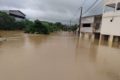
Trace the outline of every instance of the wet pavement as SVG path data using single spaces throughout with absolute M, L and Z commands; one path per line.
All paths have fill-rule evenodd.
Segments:
M 0 42 L 0 80 L 120 80 L 120 49 L 118 48 L 112 48 L 108 46 L 100 45 L 99 45 L 95 42 L 85 39 L 78 39 L 74 34 L 66 32 L 62 32 L 56 33 L 49 35 L 39 35 L 25 34 L 21 32 L 0 32 L 1 35 L 7 38 L 7 40 L 3 42 Z

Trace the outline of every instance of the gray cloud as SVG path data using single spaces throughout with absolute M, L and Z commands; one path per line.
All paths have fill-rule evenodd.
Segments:
M 42 20 L 55 22 L 60 21 L 58 22 L 68 23 L 70 19 L 72 19 L 74 23 L 75 22 L 77 21 L 79 17 L 79 13 L 78 8 L 79 8 L 81 4 L 84 0 L 0 0 L 0 8 L 1 10 L 5 9 L 9 10 L 7 9 L 18 9 L 22 11 L 26 14 L 28 18 L 33 19 L 38 19 Z M 94 12 L 94 14 L 98 13 L 97 14 L 102 11 L 101 5 L 102 3 L 101 4 L 94 6 L 101 9 L 97 9 L 95 8 L 88 12 L 86 15 L 93 14 Z M 92 4 L 95 0 L 86 0 L 84 6 L 84 11 Z

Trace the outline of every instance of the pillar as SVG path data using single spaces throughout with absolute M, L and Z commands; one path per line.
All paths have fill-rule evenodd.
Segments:
M 90 41 L 92 38 L 92 33 L 88 33 L 88 37 Z
M 109 47 L 112 47 L 113 45 L 113 41 L 114 37 L 115 36 L 111 35 L 109 37 L 108 43 Z
M 99 45 L 101 45 L 103 39 L 103 35 L 101 34 L 100 33 Z
M 85 35 L 84 33 L 81 33 L 81 38 L 83 39 Z
M 94 43 L 95 38 L 95 34 L 92 34 L 91 39 Z

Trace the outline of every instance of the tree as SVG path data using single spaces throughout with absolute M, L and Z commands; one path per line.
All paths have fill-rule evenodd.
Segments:
M 7 14 L 3 12 L 0 12 L 0 29 L 9 30 L 13 29 L 15 27 L 13 26 L 15 22 L 15 19 Z
M 36 20 L 34 24 L 36 25 L 34 25 L 35 29 L 35 33 L 36 32 L 40 34 L 49 34 L 49 32 L 48 27 L 42 24 L 41 21 L 37 20 Z

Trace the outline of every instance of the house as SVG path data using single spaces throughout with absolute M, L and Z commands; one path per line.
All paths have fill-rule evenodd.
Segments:
M 80 31 L 82 36 L 90 38 L 93 36 L 93 39 L 95 37 L 96 39 L 97 35 L 100 35 L 100 29 L 102 17 L 102 14 L 98 15 L 95 15 L 82 17 L 81 26 L 81 27 Z
M 1 10 L 1 11 L 6 13 L 15 18 L 16 21 L 20 21 L 25 20 L 26 16 L 24 13 L 18 10 Z
M 120 0 L 105 0 L 103 16 L 102 17 L 102 23 L 100 32 L 101 34 L 100 39 L 100 43 L 105 40 L 107 40 L 109 45 L 112 46 L 113 46 L 113 42 L 119 42 L 119 46 L 120 44 Z

